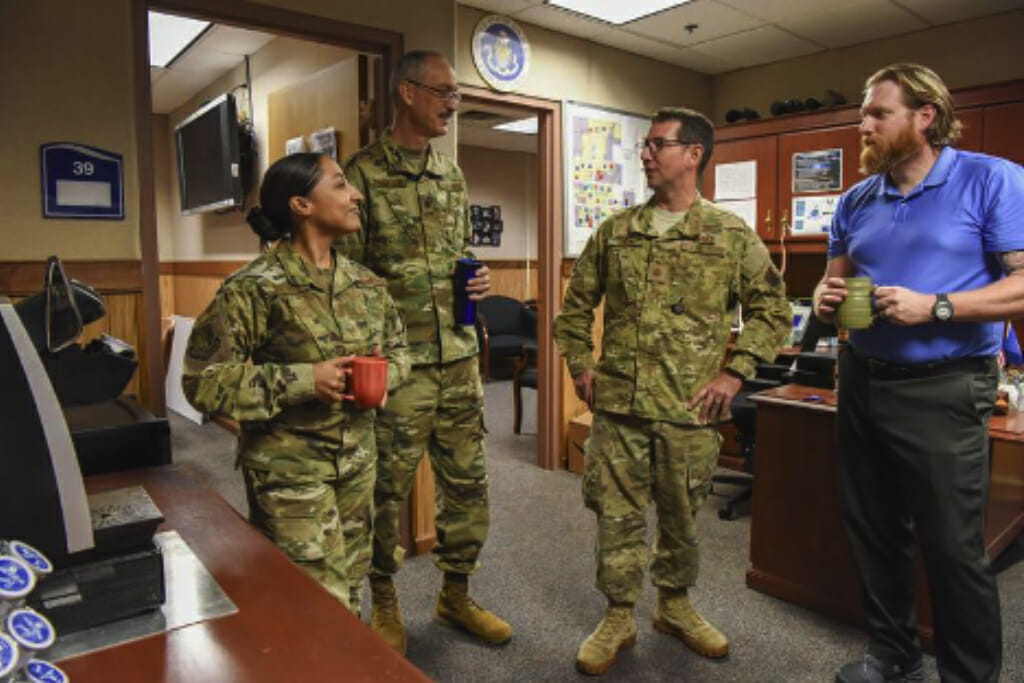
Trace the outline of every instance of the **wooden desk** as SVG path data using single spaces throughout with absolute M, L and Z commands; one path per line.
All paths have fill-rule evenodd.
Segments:
M 860 583 L 841 518 L 838 499 L 835 434 L 835 397 L 832 391 L 790 384 L 758 393 L 751 398 L 757 403 L 757 436 L 751 528 L 750 563 L 746 576 L 747 586 L 831 616 L 863 624 Z M 990 424 L 991 480 L 984 538 L 991 558 L 996 558 L 1024 529 L 1024 413 L 993 417 Z M 917 588 L 919 633 L 927 650 L 932 648 L 932 617 L 925 576 L 919 561 Z
M 117 473 L 86 479 L 89 492 L 142 484 L 167 519 L 160 530 L 176 530 L 238 607 L 238 613 L 59 662 L 73 681 L 138 681 L 142 683 L 215 681 L 219 683 L 314 680 L 377 681 L 425 681 L 429 680 L 341 605 L 185 467 L 171 466 Z

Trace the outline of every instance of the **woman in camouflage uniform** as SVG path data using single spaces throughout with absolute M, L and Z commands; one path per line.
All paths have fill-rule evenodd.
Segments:
M 263 244 L 274 243 L 267 251 L 227 279 L 194 326 L 186 351 L 183 387 L 189 402 L 202 412 L 223 415 L 239 421 L 238 461 L 244 474 L 252 522 L 347 607 L 358 614 L 362 582 L 370 567 L 374 486 L 377 459 L 374 432 L 375 410 L 366 410 L 344 399 L 348 367 L 355 355 L 383 354 L 388 360 L 388 388 L 393 391 L 409 374 L 404 327 L 383 281 L 367 269 L 348 260 L 331 246 L 335 239 L 360 228 L 360 192 L 350 185 L 336 162 L 320 154 L 299 153 L 279 159 L 266 172 L 260 191 L 260 206 L 251 209 L 246 219 Z

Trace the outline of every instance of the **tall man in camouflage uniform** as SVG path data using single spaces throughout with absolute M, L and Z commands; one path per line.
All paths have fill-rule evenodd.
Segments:
M 421 51 L 408 53 L 397 65 L 389 88 L 397 111 L 394 123 L 377 142 L 361 150 L 347 162 L 345 173 L 364 195 L 362 231 L 346 238 L 343 245 L 348 255 L 385 278 L 407 326 L 412 369 L 409 381 L 392 397 L 380 415 L 377 434 L 379 452 L 374 551 L 371 584 L 373 606 L 372 627 L 397 649 L 405 652 L 406 635 L 392 579 L 404 555 L 399 543 L 399 508 L 409 493 L 422 453 L 427 450 L 438 487 L 434 562 L 445 573 L 436 613 L 442 621 L 456 625 L 488 643 L 501 644 L 512 638 L 511 626 L 467 597 L 467 579 L 476 569 L 489 524 L 488 494 L 483 441 L 483 393 L 477 362 L 478 344 L 474 328 L 455 321 L 452 272 L 459 257 L 472 256 L 466 247 L 470 230 L 465 179 L 454 161 L 430 147 L 430 140 L 444 135 L 461 99 L 453 69 L 440 53 Z M 470 283 L 474 299 L 481 298 L 490 285 L 486 267 Z
M 694 651 L 712 658 L 728 654 L 728 639 L 693 610 L 687 592 L 697 578 L 698 558 L 695 515 L 707 495 L 721 440 L 714 423 L 728 418 L 731 400 L 759 361 L 772 360 L 791 323 L 782 280 L 757 236 L 740 218 L 699 197 L 697 179 L 711 157 L 713 126 L 703 115 L 687 109 L 662 109 L 655 115 L 642 149 L 642 162 L 653 197 L 648 203 L 619 213 L 599 225 L 576 264 L 554 332 L 580 396 L 595 411 L 583 479 L 584 501 L 598 515 L 597 587 L 609 599 L 606 615 L 580 648 L 576 663 L 584 673 L 600 674 L 612 666 L 618 652 L 635 644 L 637 632 L 633 606 L 639 595 L 648 552 L 645 540 L 645 511 L 653 497 L 658 517 L 651 574 L 659 595 L 653 626 L 679 638 Z M 593 361 L 592 312 L 604 298 L 604 335 L 600 362 Z M 721 368 L 736 304 L 741 302 L 746 322 L 726 366 Z

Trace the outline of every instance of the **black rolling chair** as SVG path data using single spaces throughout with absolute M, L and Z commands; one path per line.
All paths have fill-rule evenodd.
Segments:
M 801 350 L 796 359 L 794 370 L 791 357 L 778 357 L 775 363 L 758 365 L 756 378 L 746 381 L 734 400 L 731 408 L 732 420 L 737 432 L 736 440 L 740 444 L 744 474 L 717 474 L 712 476 L 712 482 L 739 485 L 743 487 L 741 491 L 727 500 L 717 513 L 722 520 L 732 520 L 740 504 L 750 500 L 752 496 L 756 433 L 756 404 L 748 398 L 751 394 L 786 383 L 798 383 L 830 389 L 833 385 L 834 355 L 814 352 L 819 338 L 837 335 L 835 325 L 822 323 L 812 314 L 801 342 Z
M 538 389 L 538 369 L 536 364 L 537 352 L 536 342 L 527 342 L 524 347 L 524 356 L 517 360 L 513 377 L 514 429 L 515 434 L 521 434 L 522 410 L 522 388 Z
M 528 308 L 527 304 L 516 299 L 500 295 L 492 295 L 477 303 L 478 323 L 478 336 L 480 340 L 482 372 L 485 380 L 489 379 L 492 361 L 501 358 L 522 358 L 524 354 L 524 345 L 531 342 L 536 344 L 536 313 Z
M 756 404 L 749 398 L 751 394 L 780 385 L 782 381 L 768 377 L 756 377 L 744 382 L 743 386 L 734 398 L 731 407 L 731 420 L 737 432 L 735 437 L 741 448 L 740 454 L 743 462 L 743 473 L 731 474 L 716 474 L 712 476 L 712 483 L 738 485 L 742 487 L 740 491 L 727 499 L 718 511 L 719 518 L 725 520 L 735 519 L 738 507 L 751 499 L 753 490 L 753 479 L 755 448 L 756 420 Z M 768 375 L 775 374 L 769 370 Z

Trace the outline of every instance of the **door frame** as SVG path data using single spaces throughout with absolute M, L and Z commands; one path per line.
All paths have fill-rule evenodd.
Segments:
M 537 413 L 538 435 L 537 465 L 544 469 L 564 469 L 562 457 L 564 439 L 561 361 L 553 340 L 553 321 L 561 307 L 561 269 L 563 242 L 562 107 L 560 102 L 522 95 L 496 92 L 475 86 L 460 84 L 464 104 L 469 103 L 513 106 L 528 110 L 538 117 L 538 185 L 537 189 L 538 301 L 538 408 Z
M 131 8 L 134 106 L 139 204 L 139 236 L 142 284 L 143 332 L 141 339 L 145 349 L 146 366 L 142 368 L 149 386 L 149 408 L 155 415 L 166 416 L 164 366 L 160 349 L 161 337 L 160 267 L 156 216 L 155 165 L 152 134 L 152 104 L 148 50 L 149 37 L 147 11 L 151 9 L 207 19 L 215 23 L 233 25 L 341 47 L 381 55 L 381 73 L 388 75 L 404 52 L 404 38 L 402 33 L 353 24 L 242 0 L 133 0 Z M 385 78 L 375 78 L 376 118 L 374 124 L 379 134 L 393 115 Z

